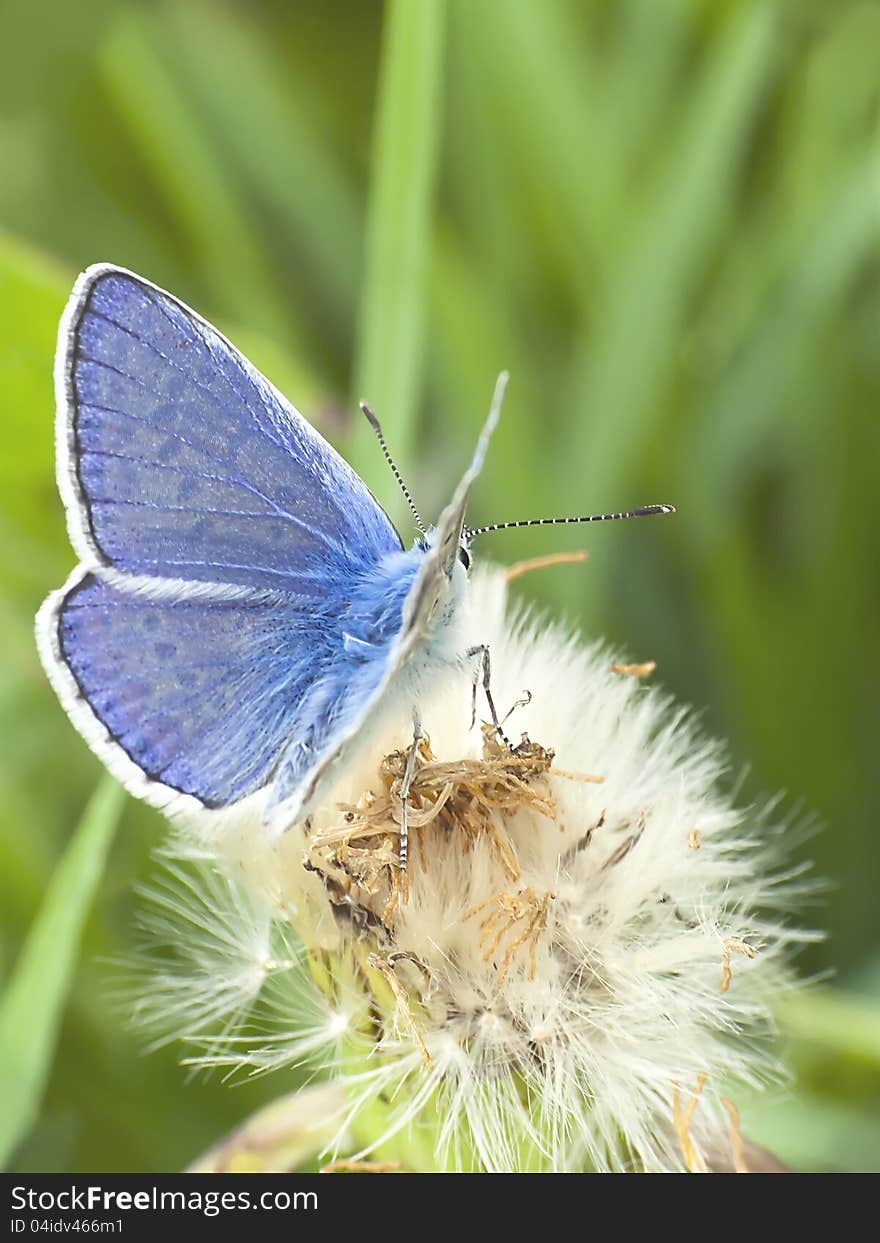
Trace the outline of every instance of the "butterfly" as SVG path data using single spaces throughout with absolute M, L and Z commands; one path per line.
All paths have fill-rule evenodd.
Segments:
M 61 320 L 55 364 L 57 478 L 72 546 L 81 561 L 62 588 L 50 594 L 36 617 L 40 657 L 59 700 L 85 741 L 130 792 L 169 813 L 226 809 L 266 788 L 264 822 L 275 833 L 305 819 L 332 786 L 345 762 L 384 711 L 404 702 L 413 714 L 415 734 L 406 769 L 410 779 L 420 727 L 419 704 L 436 671 L 477 661 L 496 728 L 504 736 L 491 697 L 487 649 L 461 651 L 456 624 L 468 583 L 472 538 L 519 522 L 468 529 L 464 512 L 499 414 L 506 378 L 502 374 L 470 465 L 434 526 L 426 529 L 394 464 L 374 415 L 365 409 L 420 528 L 410 549 L 365 484 L 302 415 L 204 318 L 147 280 L 115 265 L 98 263 L 79 276 Z M 671 506 L 650 506 L 625 514 L 529 522 L 584 521 L 670 511 Z M 406 777 L 400 864 L 405 867 Z

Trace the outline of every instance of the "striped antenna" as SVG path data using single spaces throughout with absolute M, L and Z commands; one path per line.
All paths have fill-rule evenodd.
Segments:
M 490 532 L 514 528 L 542 525 L 578 524 L 593 522 L 619 520 L 676 512 L 674 506 L 667 504 L 657 504 L 640 507 L 632 510 L 588 516 L 544 518 L 512 521 L 491 524 L 476 528 L 467 528 L 465 534 L 468 540 L 480 535 Z
M 378 419 L 372 410 L 365 402 L 361 401 L 359 406 L 376 435 L 387 462 L 405 498 L 422 536 L 426 535 L 426 528 L 413 500 L 412 496 L 399 471 L 390 453 Z

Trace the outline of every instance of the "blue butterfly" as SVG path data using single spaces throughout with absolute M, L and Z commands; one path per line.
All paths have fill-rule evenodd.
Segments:
M 409 550 L 368 488 L 325 440 L 216 329 L 177 299 L 130 271 L 100 263 L 79 276 L 62 319 L 56 356 L 57 474 L 72 546 L 82 561 L 63 587 L 49 596 L 36 618 L 42 663 L 63 706 L 89 746 L 131 793 L 169 812 L 227 808 L 268 786 L 264 818 L 276 832 L 304 819 L 319 802 L 377 714 L 405 700 L 418 727 L 418 704 L 433 672 L 477 658 L 497 729 L 484 649 L 461 652 L 454 623 L 467 585 L 472 537 L 513 523 L 473 529 L 465 527 L 465 506 L 498 417 L 506 376 L 500 378 L 473 460 L 434 528 L 424 529 Z M 401 863 L 405 866 L 405 788 Z M 667 505 L 632 512 L 668 512 Z M 367 410 L 390 462 L 377 422 Z

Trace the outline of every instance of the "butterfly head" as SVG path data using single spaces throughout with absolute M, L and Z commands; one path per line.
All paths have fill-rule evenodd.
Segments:
M 444 566 L 447 579 L 469 574 L 472 563 L 472 553 L 470 547 L 470 533 L 467 527 L 462 527 L 460 534 L 456 533 L 455 526 L 444 521 L 449 515 L 444 514 L 436 526 L 432 526 L 417 538 L 415 546 L 426 554 L 431 550 L 440 546 L 440 560 Z

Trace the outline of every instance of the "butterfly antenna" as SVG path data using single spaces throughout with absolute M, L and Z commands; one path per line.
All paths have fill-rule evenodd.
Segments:
M 657 504 L 640 507 L 632 510 L 588 516 L 547 518 L 511 521 L 492 524 L 476 528 L 469 528 L 466 533 L 468 539 L 490 532 L 514 528 L 542 525 L 577 524 L 602 521 L 619 520 L 662 514 L 675 513 L 675 507 L 668 504 Z
M 426 535 L 426 528 L 417 509 L 411 494 L 400 473 L 391 455 L 378 419 L 372 410 L 365 402 L 361 401 L 359 405 L 361 410 L 366 417 L 378 440 L 386 460 L 405 498 L 419 530 L 422 535 Z

